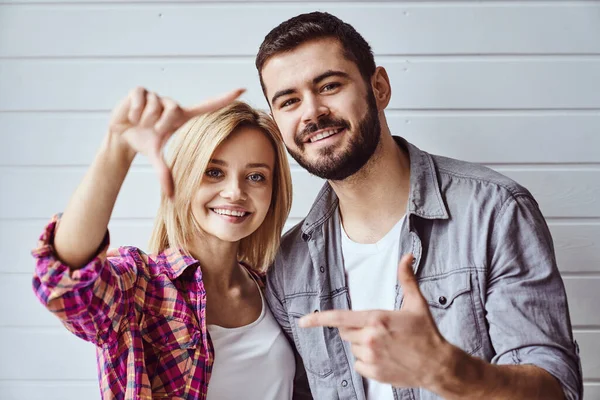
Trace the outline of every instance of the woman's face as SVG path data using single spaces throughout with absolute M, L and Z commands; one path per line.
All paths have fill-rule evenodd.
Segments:
M 275 164 L 275 151 L 270 141 L 262 131 L 253 127 L 240 127 L 230 134 L 228 138 L 218 146 L 213 154 L 193 200 L 192 213 L 202 230 L 206 233 L 224 241 L 235 242 L 254 233 L 263 222 L 271 204 Z

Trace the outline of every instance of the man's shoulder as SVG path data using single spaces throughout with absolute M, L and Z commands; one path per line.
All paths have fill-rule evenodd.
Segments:
M 522 195 L 532 197 L 530 192 L 524 187 L 511 178 L 501 173 L 483 165 L 442 156 L 436 155 L 431 155 L 442 185 L 446 184 L 450 190 L 466 185 L 478 184 L 479 190 L 494 192 L 504 198 L 509 197 L 514 197 Z

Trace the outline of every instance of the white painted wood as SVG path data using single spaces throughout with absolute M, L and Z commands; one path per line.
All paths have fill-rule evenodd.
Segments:
M 507 112 L 499 113 L 477 112 L 450 113 L 428 112 L 401 112 L 391 110 L 386 115 L 392 132 L 405 138 L 428 152 L 479 163 L 600 163 L 600 155 L 595 142 L 600 131 L 600 113 L 523 113 Z M 105 113 L 9 113 L 0 113 L 0 139 L 4 145 L 0 147 L 0 165 L 89 165 L 106 131 L 109 115 Z M 135 164 L 147 166 L 148 160 L 143 157 L 138 157 Z
M 0 315 L 6 316 L 0 320 L 0 326 L 48 326 L 53 327 L 58 325 L 56 318 L 46 311 L 34 296 L 32 286 L 32 274 L 5 274 L 0 281 Z M 583 277 L 575 276 L 567 276 L 563 278 L 568 298 L 572 323 L 575 328 L 580 327 L 600 326 L 600 316 L 596 311 L 600 302 L 600 275 Z
M 107 60 L 103 59 L 79 60 L 64 59 L 52 60 L 0 60 L 0 111 L 30 110 L 109 110 L 134 86 L 143 85 L 163 95 L 178 99 L 184 105 L 191 105 L 207 97 L 238 87 L 247 87 L 248 91 L 242 98 L 249 100 L 254 106 L 267 108 L 251 57 L 237 58 Z M 600 108 L 600 60 L 592 57 L 532 57 L 528 58 L 500 57 L 485 59 L 474 57 L 447 58 L 443 57 L 378 57 L 378 63 L 386 67 L 390 77 L 393 95 L 388 109 L 513 109 Z
M 64 209 L 72 193 L 85 173 L 84 168 L 44 168 L 40 167 L 24 168 L 6 167 L 0 169 L 0 187 L 11 189 L 0 192 L 0 218 L 48 218 L 53 214 Z M 600 209 L 597 202 L 600 197 L 600 169 L 587 168 L 569 169 L 517 169 L 497 168 L 501 172 L 527 187 L 536 198 L 545 217 L 600 217 Z M 159 187 L 154 171 L 148 167 L 130 170 L 116 204 L 113 214 L 114 218 L 153 218 L 159 205 Z M 294 186 L 294 200 L 290 216 L 294 218 L 301 218 L 306 215 L 315 197 L 322 185 L 322 180 L 310 175 L 303 170 L 297 169 L 292 171 Z
M 575 222 L 569 223 L 550 221 L 549 226 L 553 236 L 558 264 L 562 272 L 600 272 L 600 223 Z M 0 254 L 10 254 L 10 262 L 0 263 L 0 272 L 25 273 L 33 273 L 33 259 L 29 252 L 36 246 L 37 241 L 47 220 L 41 219 L 39 220 L 0 220 Z M 153 225 L 153 218 L 149 218 L 141 220 L 113 220 L 109 225 L 111 237 L 111 247 L 123 245 L 130 245 L 146 249 Z M 290 218 L 283 231 L 286 231 L 298 222 L 300 218 Z
M 376 54 L 567 54 L 600 53 L 600 43 L 594 39 L 600 36 L 599 5 L 591 2 L 526 4 L 520 3 L 485 4 L 440 2 L 434 6 L 410 2 L 390 2 L 370 4 L 365 2 L 329 4 L 320 2 L 287 4 L 138 4 L 123 2 L 122 4 L 86 5 L 67 4 L 30 6 L 18 5 L 4 5 L 0 17 L 0 48 L 0 57 L 62 56 L 235 55 L 255 55 L 261 42 L 268 31 L 284 20 L 301 13 L 317 10 L 328 11 L 350 23 L 370 42 Z M 79 37 L 73 38 L 72 32 L 84 33 Z M 36 29 L 24 30 L 27 25 Z M 214 34 L 226 30 L 228 34 Z
M 582 357 L 582 368 L 584 379 L 592 379 L 596 380 L 600 379 L 600 330 L 592 331 L 579 331 L 575 330 L 574 335 L 575 339 L 578 343 L 580 348 L 580 353 Z
M 600 400 L 600 383 L 585 383 L 584 386 L 584 395 L 583 400 Z
M 93 381 L 61 381 L 53 380 L 49 382 L 32 381 L 28 380 L 22 381 L 0 381 L 0 392 L 3 400 L 20 400 L 24 399 L 31 400 L 101 400 L 99 385 L 97 379 Z
M 240 85 L 250 89 L 243 97 L 255 106 L 266 108 L 253 63 L 257 48 L 266 32 L 287 17 L 313 9 L 329 10 L 353 24 L 373 46 L 378 63 L 387 67 L 394 92 L 387 114 L 391 130 L 430 152 L 490 165 L 528 187 L 537 198 L 554 236 L 558 261 L 565 280 L 576 338 L 580 341 L 586 388 L 585 400 L 600 400 L 600 314 L 597 306 L 600 300 L 600 49 L 600 1 L 387 1 L 371 2 L 338 1 L 305 3 L 283 0 L 219 2 L 207 1 L 150 2 L 143 0 L 64 0 L 0 0 L 0 148 L 0 256 L 7 261 L 0 265 L 0 360 L 0 386 L 1 400 L 99 398 L 93 347 L 68 333 L 35 299 L 31 287 L 33 260 L 29 253 L 49 215 L 63 209 L 101 141 L 111 107 L 135 85 L 145 85 L 186 105 Z M 144 159 L 138 159 L 121 195 L 110 226 L 113 243 L 145 247 L 158 203 L 159 188 L 154 173 Z M 322 182 L 295 168 L 295 201 L 288 227 L 306 214 Z
M 0 343 L 0 351 L 13 362 L 0 364 L 0 383 L 6 380 L 13 379 L 23 380 L 27 379 L 49 381 L 54 381 L 58 384 L 66 380 L 84 381 L 86 387 L 97 379 L 95 349 L 93 345 L 78 338 L 62 327 L 54 328 L 0 328 L 0 335 L 10 340 L 4 343 Z M 585 358 L 582 366 L 585 379 L 598 379 L 600 375 L 600 345 L 600 331 L 582 332 L 575 331 L 575 338 L 579 344 L 581 353 L 592 356 Z M 23 355 L 22 348 L 32 349 Z
M 0 187 L 11 188 L 0 192 L 0 219 L 31 218 L 48 218 L 66 207 L 68 200 L 82 178 L 85 172 L 84 168 L 73 169 L 69 168 L 49 168 L 38 167 L 25 169 L 13 168 L 0 168 Z M 160 195 L 160 188 L 154 171 L 148 167 L 130 170 L 123 185 L 112 215 L 116 218 L 153 218 L 158 208 Z M 304 216 L 308 210 L 323 181 L 310 175 L 303 170 L 292 170 L 292 176 L 294 183 L 294 197 L 298 200 L 294 201 L 290 215 L 293 217 Z
M 0 382 L 7 380 L 47 380 L 51 381 L 74 380 L 97 381 L 97 372 L 95 350 L 95 346 L 78 338 L 62 327 L 57 328 L 39 329 L 1 328 L 0 335 L 8 340 L 0 340 L 0 350 L 4 360 L 10 360 L 10 362 L 0 362 Z
M 34 260 L 30 253 L 37 245 L 37 241 L 45 225 L 50 219 L 34 220 L 0 220 L 0 253 L 4 256 L 9 255 L 10 262 L 0 263 L 0 280 L 3 273 L 16 273 L 33 274 Z M 137 220 L 112 220 L 109 225 L 111 247 L 126 246 L 135 246 L 146 251 L 153 225 L 153 218 Z M 284 228 L 284 232 L 297 223 L 298 219 L 289 219 Z
M 589 327 L 594 326 L 600 326 L 600 313 L 597 312 L 600 301 L 600 276 L 596 275 L 592 276 L 567 276 L 563 278 L 567 295 L 572 323 L 575 328 L 579 326 Z
M 550 222 L 549 227 L 553 236 L 557 260 L 559 267 L 562 272 L 569 272 L 573 273 L 582 272 L 600 272 L 600 223 L 568 223 Z
M 533 169 L 496 167 L 495 169 L 513 179 L 531 191 L 539 205 L 542 212 L 546 218 L 553 217 L 600 217 L 600 207 L 598 203 L 600 196 L 600 169 L 593 167 L 572 168 L 565 170 L 558 168 L 547 169 L 531 167 Z

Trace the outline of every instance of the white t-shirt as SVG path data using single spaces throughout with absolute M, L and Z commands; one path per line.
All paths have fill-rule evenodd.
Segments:
M 362 244 L 354 242 L 349 238 L 342 227 L 341 241 L 344 264 L 347 279 L 352 310 L 368 310 L 372 309 L 387 310 L 393 310 L 395 305 L 397 274 L 400 252 L 400 235 L 405 217 L 403 217 L 396 224 L 384 237 L 374 244 Z M 393 392 L 390 384 L 383 384 L 370 379 L 364 379 L 367 400 L 393 400 Z
M 215 358 L 212 372 L 208 387 L 207 400 L 236 400 L 240 399 L 259 400 L 284 400 L 292 398 L 293 382 L 295 371 L 295 362 L 293 353 L 289 343 L 270 311 L 261 292 L 262 310 L 257 320 L 247 325 L 236 328 L 226 328 L 215 325 L 207 326 L 213 345 L 215 353 Z

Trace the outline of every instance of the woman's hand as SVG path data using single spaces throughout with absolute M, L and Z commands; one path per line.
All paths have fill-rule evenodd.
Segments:
M 139 87 L 132 90 L 127 97 L 120 102 L 113 111 L 109 125 L 109 135 L 118 140 L 127 154 L 132 157 L 137 153 L 147 156 L 159 175 L 159 179 L 163 190 L 168 197 L 172 197 L 174 193 L 174 186 L 171 172 L 165 163 L 162 150 L 165 144 L 175 131 L 191 118 L 206 113 L 217 110 L 229 104 L 243 93 L 245 89 L 237 89 L 214 99 L 210 99 L 192 107 L 184 108 L 171 99 L 160 96 L 143 88 Z

